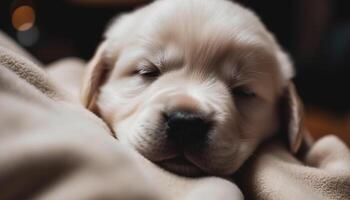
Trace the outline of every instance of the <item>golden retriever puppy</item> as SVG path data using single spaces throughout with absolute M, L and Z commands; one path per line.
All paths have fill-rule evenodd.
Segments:
M 264 26 L 253 12 L 235 3 L 225 0 L 159 0 L 147 6 L 118 18 L 111 24 L 96 54 L 89 64 L 82 88 L 82 100 L 85 106 L 97 114 L 108 123 L 120 142 L 135 149 L 149 160 L 174 173 L 189 176 L 212 175 L 228 175 L 234 173 L 254 151 L 260 143 L 285 127 L 282 132 L 288 136 L 292 150 L 296 151 L 300 143 L 301 124 L 300 109 L 291 81 L 293 70 L 287 55 L 283 52 L 273 36 Z

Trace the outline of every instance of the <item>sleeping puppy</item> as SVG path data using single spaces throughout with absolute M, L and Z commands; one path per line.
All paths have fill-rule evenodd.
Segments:
M 84 80 L 81 97 L 84 105 L 97 114 L 109 125 L 120 142 L 136 150 L 151 161 L 172 172 L 185 176 L 217 175 L 224 176 L 234 173 L 254 151 L 260 143 L 283 129 L 283 133 L 289 138 L 291 151 L 296 152 L 300 144 L 303 127 L 300 107 L 291 80 L 293 73 L 292 66 L 288 58 L 271 34 L 251 11 L 237 4 L 224 0 L 160 0 L 117 19 L 110 26 L 94 57 L 89 64 Z

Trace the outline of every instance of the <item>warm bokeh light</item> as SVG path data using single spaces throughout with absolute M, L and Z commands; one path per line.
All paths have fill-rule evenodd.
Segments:
M 29 29 L 34 25 L 35 19 L 35 13 L 34 9 L 30 6 L 26 5 L 24 5 L 15 9 L 12 15 L 12 24 L 15 29 L 19 31 L 25 31 Z

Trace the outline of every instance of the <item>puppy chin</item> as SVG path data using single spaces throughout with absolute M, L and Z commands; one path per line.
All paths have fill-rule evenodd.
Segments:
M 171 172 L 182 176 L 193 177 L 199 177 L 207 175 L 218 175 L 224 177 L 234 173 L 242 164 L 241 160 L 237 160 L 236 162 L 232 162 L 232 160 L 230 164 L 225 163 L 225 165 L 218 165 L 214 162 L 215 163 L 209 162 L 207 158 L 202 161 L 200 157 L 196 157 L 190 156 L 186 157 L 183 155 L 172 158 L 163 160 L 155 163 L 161 167 Z M 228 157 L 227 160 L 231 160 Z
M 205 175 L 205 172 L 200 169 L 200 168 L 191 162 L 183 156 L 178 156 L 178 157 L 162 161 L 157 163 L 160 167 L 162 167 L 167 170 L 173 173 L 183 176 L 193 177 L 197 177 Z

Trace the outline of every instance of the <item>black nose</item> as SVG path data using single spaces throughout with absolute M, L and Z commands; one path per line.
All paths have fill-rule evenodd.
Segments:
M 208 133 L 212 126 L 212 122 L 202 115 L 198 113 L 189 111 L 172 111 L 174 112 L 165 113 L 164 116 L 165 118 L 166 132 L 168 139 L 178 145 L 183 146 L 187 146 L 192 144 L 196 144 L 205 141 L 207 138 Z

